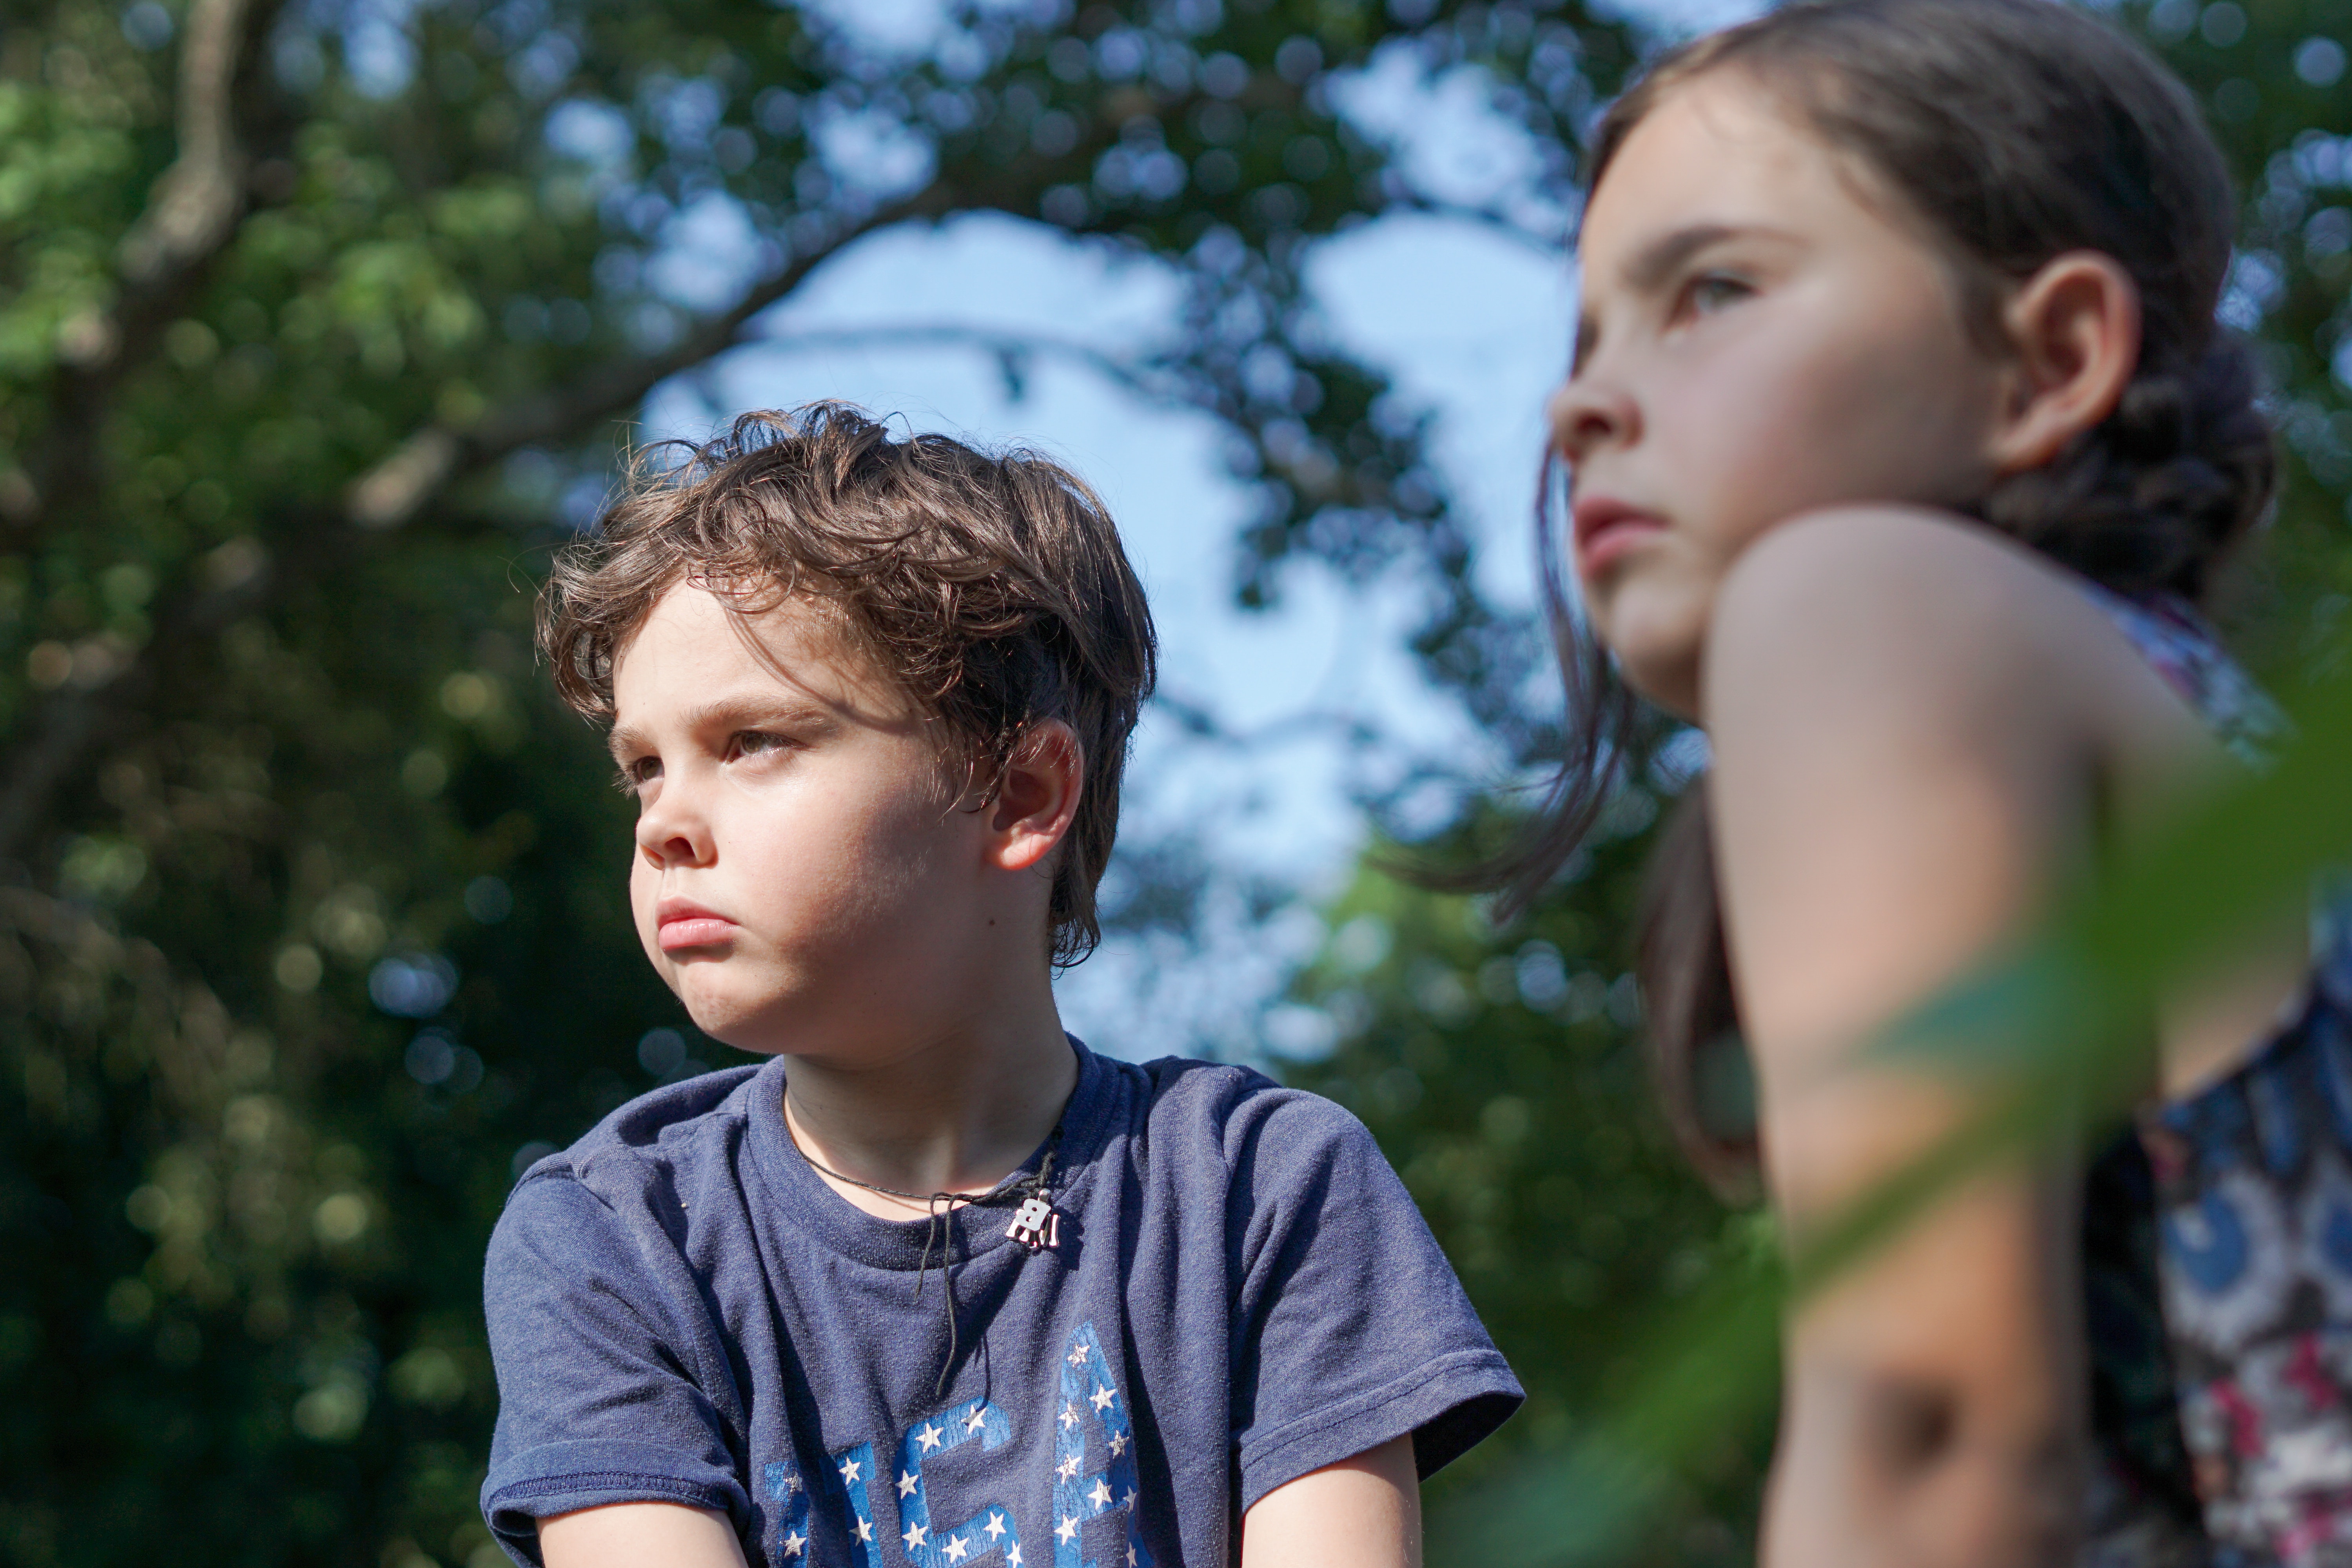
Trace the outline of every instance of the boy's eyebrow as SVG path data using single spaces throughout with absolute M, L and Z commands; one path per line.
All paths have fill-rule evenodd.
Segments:
M 680 716 L 683 727 L 693 732 L 720 726 L 730 730 L 767 722 L 787 722 L 802 726 L 830 722 L 833 716 L 821 702 L 762 696 L 724 697 L 690 707 Z M 617 722 L 607 735 L 607 748 L 616 761 L 654 749 L 650 741 L 640 730 Z

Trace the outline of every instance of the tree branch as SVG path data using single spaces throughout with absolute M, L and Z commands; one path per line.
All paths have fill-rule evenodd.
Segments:
M 1034 355 L 1070 360 L 1142 396 L 1163 401 L 1199 404 L 1203 400 L 1193 391 L 1173 384 L 1181 378 L 1153 374 L 1148 363 L 1123 359 L 1075 341 L 951 323 L 929 323 L 830 330 L 745 340 L 742 345 L 788 353 L 814 353 L 868 347 L 964 347 L 1008 359 Z
M 247 0 L 194 0 L 187 12 L 177 104 L 178 156 L 158 183 L 152 202 L 125 236 L 119 251 L 121 279 L 134 291 L 147 291 L 216 253 L 233 230 L 242 199 L 243 162 L 236 132 L 231 91 L 247 39 Z
M 937 181 L 914 196 L 879 209 L 852 224 L 825 247 L 796 258 L 771 278 L 755 284 L 734 308 L 704 321 L 667 350 L 604 364 L 563 390 L 526 402 L 461 430 L 436 424 L 418 430 L 354 482 L 345 493 L 344 510 L 353 526 L 372 531 L 400 528 L 452 483 L 529 446 L 576 437 L 587 427 L 633 408 L 659 383 L 691 369 L 747 341 L 744 331 L 758 315 L 792 293 L 815 267 L 866 234 L 908 219 L 940 216 L 955 204 Z
M 1382 216 L 1402 214 L 1444 218 L 1471 224 L 1489 230 L 1549 259 L 1560 260 L 1567 239 L 1561 234 L 1536 229 L 1493 206 L 1451 202 L 1408 190 L 1391 197 Z M 1567 219 L 1572 235 L 1575 215 L 1571 210 Z
M 51 415 L 29 502 L 12 509 L 16 528 L 29 533 L 69 515 L 97 491 L 97 440 L 110 391 L 159 348 L 163 330 L 236 233 L 249 195 L 237 126 L 239 77 L 262 33 L 273 24 L 285 0 L 193 0 L 185 21 L 176 106 L 177 153 L 119 246 L 112 306 L 66 324 L 48 400 Z

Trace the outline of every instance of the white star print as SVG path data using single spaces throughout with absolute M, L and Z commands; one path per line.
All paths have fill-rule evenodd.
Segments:
M 1068 1363 L 1073 1366 L 1083 1365 L 1089 1357 L 1090 1352 L 1085 1344 L 1080 1343 L 1072 1350 L 1067 1358 Z
M 928 1526 L 918 1523 L 902 1534 L 902 1539 L 910 1551 L 925 1544 Z
M 1066 1403 L 1060 1418 L 1061 1425 L 1066 1428 L 1075 1426 L 1079 1419 L 1074 1402 Z
M 844 1463 L 840 1468 L 840 1472 L 845 1483 L 856 1483 L 860 1478 L 860 1461 L 851 1460 Z
M 921 1442 L 926 1452 L 938 1448 L 941 1444 L 942 1429 L 935 1425 L 926 1423 L 925 1428 L 915 1434 Z
M 947 1542 L 944 1552 L 945 1561 L 950 1563 L 960 1563 L 969 1551 L 967 1543 L 961 1536 L 954 1536 Z
M 1131 1509 L 1136 1501 L 1139 1494 L 1135 1489 L 1130 1486 L 1120 1500 L 1121 1505 Z
M 875 1541 L 871 1521 L 863 1516 L 858 1516 L 853 1536 L 859 1542 L 869 1543 Z
M 1126 1550 L 1126 1559 L 1127 1568 L 1137 1568 L 1138 1558 L 1135 1547 L 1131 1543 Z
M 985 1407 L 976 1406 L 971 1412 L 965 1424 L 968 1432 L 978 1431 L 983 1426 L 985 1419 Z
M 984 1529 L 992 1542 L 1000 1537 L 1007 1531 L 1001 1513 L 992 1512 L 988 1524 Z
M 782 1555 L 786 1557 L 796 1557 L 802 1555 L 806 1543 L 807 1538 L 799 1534 L 788 1532 L 782 1542 Z
M 1081 1461 L 1076 1455 L 1066 1456 L 1055 1466 L 1055 1473 L 1058 1478 L 1066 1479 L 1074 1479 Z
M 1108 1505 L 1111 1500 L 1111 1493 L 1104 1479 L 1097 1475 L 1093 1488 L 1086 1494 L 1088 1500 L 1094 1503 L 1098 1510 Z
M 1074 1541 L 1077 1531 L 1078 1520 L 1064 1516 L 1056 1526 L 1055 1533 L 1059 1541 L 1066 1542 Z
M 1097 1388 L 1089 1398 L 1096 1412 L 1099 1413 L 1112 1404 L 1116 1397 L 1114 1391 L 1107 1386 Z
M 1009 1568 L 1022 1568 L 1023 1560 L 1019 1544 L 1017 1541 L 1008 1551 L 1006 1561 Z
M 801 1489 L 803 1483 L 797 1472 L 786 1474 L 782 1480 L 783 1490 L 787 1496 L 796 1493 Z
M 911 1472 L 902 1472 L 897 1482 L 898 1495 L 902 1499 L 911 1494 L 919 1483 L 918 1477 Z
M 1129 1436 L 1125 1433 L 1115 1433 L 1110 1439 L 1108 1447 L 1110 1455 L 1115 1458 L 1122 1454 L 1129 1440 Z

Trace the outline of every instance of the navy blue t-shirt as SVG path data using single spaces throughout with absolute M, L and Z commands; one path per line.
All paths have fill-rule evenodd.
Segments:
M 846 1568 L 1213 1568 L 1232 1561 L 1240 1512 L 1284 1482 L 1411 1432 L 1424 1477 L 1491 1433 L 1524 1397 L 1412 1204 L 1361 1124 L 1339 1106 L 1241 1068 L 1181 1061 L 1125 1065 L 1078 1047 L 1080 1078 L 1065 1115 L 1053 1183 L 1058 1245 L 1036 1253 L 1006 1236 L 1007 1207 L 966 1207 L 952 1216 L 957 1350 L 950 1363 L 939 1248 L 924 1268 L 928 1223 L 879 1220 L 846 1203 L 806 1165 L 782 1122 L 784 1061 L 705 1075 L 645 1095 L 523 1176 L 489 1244 L 485 1298 L 501 1404 L 482 1507 L 499 1540 L 521 1563 L 538 1563 L 536 1519 L 603 1503 L 664 1500 L 726 1512 L 753 1564 L 821 1563 Z

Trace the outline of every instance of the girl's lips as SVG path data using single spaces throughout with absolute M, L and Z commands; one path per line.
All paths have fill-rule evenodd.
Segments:
M 1617 561 L 1664 530 L 1663 520 L 1610 498 L 1595 497 L 1577 501 L 1573 513 L 1576 565 L 1580 578 L 1588 582 Z
M 664 920 L 658 926 L 658 942 L 665 952 L 717 945 L 730 942 L 736 927 L 733 921 L 711 915 L 694 915 Z

